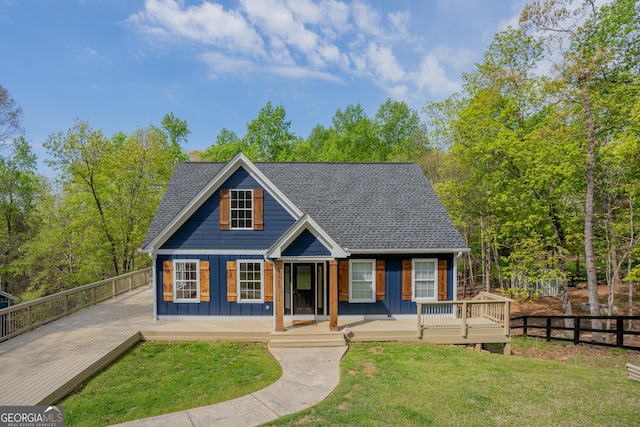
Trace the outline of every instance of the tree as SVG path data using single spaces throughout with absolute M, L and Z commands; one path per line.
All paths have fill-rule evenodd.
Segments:
M 391 160 L 401 158 L 408 159 L 415 158 L 419 148 L 424 148 L 419 116 L 417 112 L 409 108 L 405 102 L 395 101 L 388 98 L 379 108 L 375 117 L 375 122 L 378 129 L 378 135 L 380 140 L 379 157 L 385 160 Z
M 247 123 L 247 132 L 242 140 L 244 146 L 249 151 L 245 153 L 251 160 L 266 161 L 289 161 L 293 160 L 294 146 L 299 140 L 290 130 L 291 122 L 286 119 L 286 112 L 283 106 L 279 105 L 274 107 L 270 100 L 259 110 L 258 117 Z
M 216 138 L 215 144 L 211 146 L 204 151 L 200 153 L 200 161 L 221 162 L 228 162 L 239 152 L 243 152 L 247 155 L 249 155 L 247 148 L 242 141 L 233 131 L 223 128 Z
M 22 109 L 10 95 L 6 89 L 0 84 L 0 148 L 10 140 L 22 132 Z
M 110 274 L 117 275 L 136 269 L 139 257 L 136 251 L 139 247 L 172 171 L 175 158 L 164 133 L 160 129 L 153 126 L 135 131 L 132 135 L 116 134 L 113 139 L 106 138 L 101 131 L 92 129 L 87 122 L 78 121 L 65 133 L 59 132 L 50 136 L 45 145 L 52 158 L 48 163 L 61 172 L 64 197 L 71 199 L 73 204 L 87 209 L 78 211 L 86 216 L 87 230 L 86 242 L 94 244 L 97 252 L 105 252 L 112 267 Z M 101 237 L 91 234 L 91 230 L 97 230 Z M 106 242 L 106 248 L 100 249 L 102 242 Z M 139 262 L 149 262 L 145 259 Z
M 29 240 L 32 234 L 32 222 L 40 189 L 38 176 L 36 174 L 36 157 L 31 151 L 31 147 L 23 137 L 14 138 L 11 148 L 11 154 L 5 158 L 0 157 L 0 214 L 1 218 L 0 227 L 0 273 L 4 281 L 10 280 L 12 287 L 16 275 L 10 270 L 10 265 L 19 255 L 19 249 L 24 242 Z
M 637 86 L 638 40 L 639 6 L 634 0 L 617 0 L 602 8 L 596 8 L 594 0 L 587 0 L 579 7 L 573 8 L 570 0 L 538 0 L 524 7 L 521 17 L 523 28 L 539 34 L 546 42 L 551 57 L 558 60 L 554 67 L 555 75 L 552 83 L 559 102 L 569 111 L 574 112 L 569 121 L 580 128 L 584 136 L 585 158 L 584 247 L 590 309 L 592 316 L 600 315 L 600 304 L 597 291 L 597 270 L 594 243 L 596 236 L 594 231 L 596 184 L 596 176 L 601 146 L 615 131 L 615 117 L 622 111 L 628 111 L 628 107 L 616 101 L 620 93 Z M 593 328 L 600 329 L 602 325 L 600 320 L 596 319 L 592 321 Z M 602 334 L 594 332 L 593 339 L 599 341 L 603 339 Z M 614 104 L 617 108 L 612 110 Z
M 191 133 L 188 127 L 187 122 L 176 117 L 175 117 L 173 113 L 169 113 L 164 116 L 161 123 L 162 127 L 168 136 L 170 147 L 170 152 L 175 161 L 188 161 L 188 155 L 183 152 L 181 145 L 182 142 L 187 143 L 187 136 Z

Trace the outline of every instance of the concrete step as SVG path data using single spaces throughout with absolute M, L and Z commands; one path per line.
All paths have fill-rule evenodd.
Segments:
M 326 347 L 333 347 L 346 346 L 347 344 L 343 332 L 334 332 L 309 334 L 292 331 L 286 331 L 284 332 L 275 332 L 271 333 L 269 344 L 270 347 Z

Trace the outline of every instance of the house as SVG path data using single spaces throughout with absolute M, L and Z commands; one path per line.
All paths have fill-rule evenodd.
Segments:
M 0 314 L 0 337 L 7 336 L 10 332 L 10 314 Z M 16 301 L 19 299 L 14 296 L 6 292 L 0 290 L 0 310 L 7 308 L 11 305 L 12 301 Z
M 9 307 L 12 301 L 17 301 L 15 300 L 19 299 L 10 294 L 0 290 L 0 309 L 7 308 Z
M 140 250 L 153 257 L 154 319 L 204 319 L 273 318 L 276 332 L 284 330 L 284 322 L 298 320 L 329 320 L 330 330 L 337 330 L 338 316 L 356 316 L 360 318 L 415 318 L 417 302 L 456 300 L 456 255 L 469 249 L 418 165 L 407 163 L 254 163 L 240 153 L 227 163 L 182 163 L 177 165 Z

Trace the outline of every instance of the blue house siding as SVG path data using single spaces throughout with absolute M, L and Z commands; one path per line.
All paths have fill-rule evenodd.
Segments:
M 227 278 L 226 265 L 227 261 L 251 259 L 263 260 L 263 256 L 231 255 L 186 256 L 180 255 L 158 256 L 156 264 L 157 292 L 157 315 L 163 316 L 273 316 L 273 302 L 267 302 L 261 304 L 227 302 Z M 210 267 L 210 301 L 198 303 L 176 303 L 163 300 L 163 261 L 174 259 L 197 259 L 203 261 L 209 261 Z
M 350 259 L 381 259 L 385 260 L 385 300 L 372 303 L 350 303 L 346 301 L 340 301 L 338 305 L 338 311 L 339 315 L 391 315 L 417 314 L 417 307 L 415 303 L 409 300 L 402 300 L 402 259 L 410 259 L 406 256 L 402 257 L 398 256 L 372 256 L 355 256 Z M 435 258 L 447 260 L 447 300 L 453 300 L 453 254 L 428 254 L 423 255 L 412 255 L 410 258 Z
M 283 256 L 328 256 L 332 253 L 319 241 L 315 237 L 309 230 L 304 230 L 282 253 Z
M 294 222 L 294 218 L 278 203 L 270 193 L 264 190 L 264 230 L 220 230 L 220 190 L 218 189 L 208 200 L 204 202 L 184 224 L 162 245 L 161 249 L 217 249 L 242 250 L 259 250 L 268 248 L 281 236 L 287 231 Z M 219 188 L 230 189 L 254 189 L 263 188 L 250 175 L 244 168 L 240 168 Z

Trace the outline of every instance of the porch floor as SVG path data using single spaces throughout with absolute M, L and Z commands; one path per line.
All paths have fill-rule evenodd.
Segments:
M 330 332 L 328 320 L 309 325 L 294 325 L 290 322 L 285 322 L 286 333 L 274 333 L 274 322 L 272 318 L 256 320 L 190 320 L 152 321 L 152 308 L 153 294 L 149 288 L 133 291 L 84 310 L 7 341 L 0 343 L 0 358 L 2 365 L 0 372 L 0 405 L 44 405 L 53 404 L 141 340 L 188 340 L 269 342 L 273 344 L 279 334 L 281 338 L 296 335 L 304 339 L 321 341 L 320 336 L 330 334 L 339 340 L 341 333 Z M 459 344 L 501 342 L 509 342 L 510 338 L 499 334 L 495 328 L 469 328 L 469 335 L 463 339 L 460 329 L 451 327 L 435 330 L 425 330 L 422 340 L 417 337 L 416 320 L 406 319 L 364 320 L 345 317 L 339 318 L 339 330 L 348 325 L 351 331 L 349 338 L 352 342 L 363 341 L 383 341 L 426 342 L 444 344 Z M 473 336 L 471 331 L 493 334 Z

